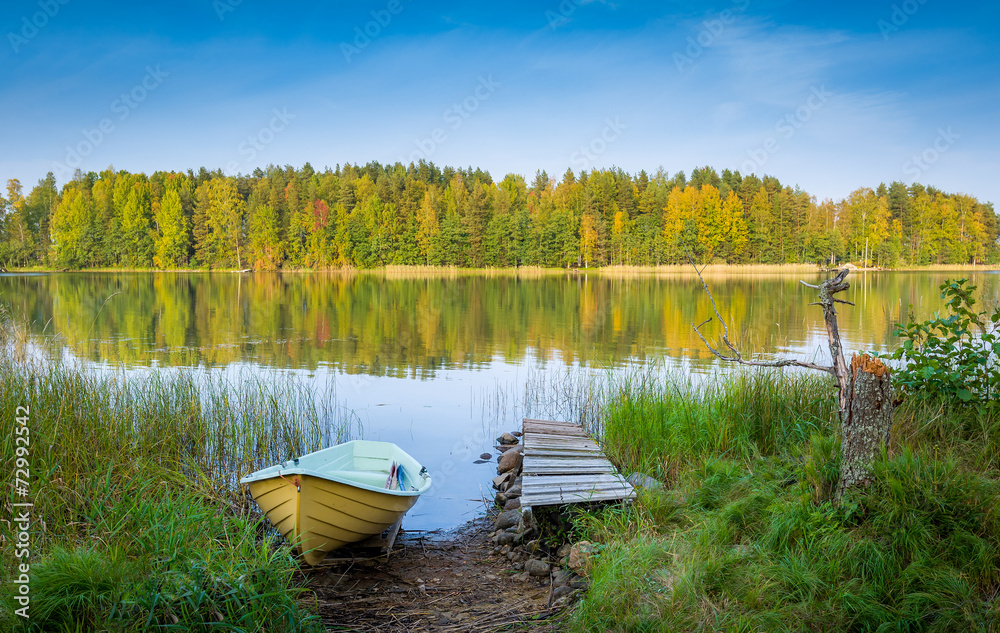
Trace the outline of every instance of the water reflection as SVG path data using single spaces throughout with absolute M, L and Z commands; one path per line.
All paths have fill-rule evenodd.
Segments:
M 427 380 L 445 369 L 486 369 L 496 356 L 511 364 L 523 364 L 528 355 L 540 362 L 610 365 L 652 357 L 689 358 L 693 371 L 703 371 L 716 364 L 691 329 L 712 314 L 710 302 L 694 277 L 612 279 L 593 275 L 560 275 L 529 279 L 478 276 L 402 279 L 373 274 L 342 275 L 300 274 L 77 274 L 0 276 L 0 295 L 33 322 L 34 331 L 58 335 L 76 356 L 96 362 L 130 365 L 224 366 L 237 361 L 301 370 L 329 367 L 343 373 Z M 746 349 L 810 355 L 824 347 L 825 335 L 819 308 L 809 306 L 815 292 L 799 284 L 797 276 L 710 278 L 713 294 L 734 335 Z M 848 349 L 881 349 L 891 345 L 891 332 L 911 303 L 922 316 L 941 306 L 937 286 L 952 273 L 853 274 L 846 297 L 858 305 L 840 307 L 841 327 Z M 985 296 L 997 297 L 998 275 L 970 274 Z M 820 275 L 805 280 L 818 283 Z
M 255 368 L 263 372 L 292 373 L 315 386 L 317 393 L 335 392 L 337 404 L 357 414 L 364 438 L 397 442 L 434 472 L 435 486 L 407 516 L 410 530 L 455 526 L 478 512 L 493 475 L 492 463 L 474 464 L 480 453 L 492 451 L 493 439 L 525 414 L 569 417 L 575 413 L 538 405 L 527 411 L 524 382 L 543 376 L 575 375 L 574 381 L 654 364 L 659 370 L 704 375 L 723 370 L 691 329 L 712 314 L 711 304 L 696 277 L 614 279 L 592 275 L 558 275 L 529 279 L 478 276 L 397 278 L 376 274 L 76 274 L 0 276 L 0 299 L 30 320 L 34 334 L 56 335 L 67 354 L 97 368 L 198 367 L 225 374 Z M 758 276 L 708 279 L 716 301 L 745 355 L 758 351 L 829 363 L 821 309 L 811 305 L 816 291 L 799 284 L 800 276 Z M 997 302 L 1000 274 L 882 273 L 851 275 L 852 288 L 840 296 L 857 304 L 839 309 L 846 351 L 888 349 L 894 346 L 890 333 L 912 303 L 919 317 L 942 307 L 937 286 L 947 277 L 970 276 L 986 305 Z M 715 322 L 703 328 L 710 337 L 719 333 Z M 818 284 L 821 274 L 804 280 Z

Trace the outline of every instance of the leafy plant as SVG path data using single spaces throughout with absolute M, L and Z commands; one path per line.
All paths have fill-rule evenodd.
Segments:
M 1000 307 L 995 308 L 992 314 L 974 311 L 976 286 L 967 284 L 966 278 L 955 281 L 947 280 L 940 287 L 950 314 L 945 317 L 936 312 L 931 319 L 921 322 L 916 321 L 911 311 L 908 325 L 898 325 L 893 335 L 904 338 L 903 345 L 888 356 L 903 363 L 893 374 L 897 384 L 904 392 L 918 397 L 937 398 L 956 404 L 978 404 L 994 407 L 1000 394 L 1000 361 L 997 356 L 1000 349 Z

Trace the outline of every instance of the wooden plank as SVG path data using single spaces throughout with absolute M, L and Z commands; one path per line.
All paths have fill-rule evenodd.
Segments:
M 604 483 L 613 483 L 618 482 L 627 483 L 626 479 L 617 473 L 610 475 L 590 475 L 576 476 L 572 475 L 562 476 L 524 476 L 522 479 L 522 487 L 524 489 L 537 484 L 542 485 L 557 484 L 571 484 L 583 480 L 597 484 Z
M 583 468 L 576 466 L 571 462 L 566 464 L 551 464 L 537 467 L 531 471 L 537 475 L 571 475 L 574 473 L 584 473 L 598 475 L 609 475 L 617 472 L 613 466 L 590 466 Z
M 524 446 L 583 446 L 599 448 L 599 444 L 587 438 L 569 438 L 557 436 L 545 435 L 547 436 L 530 436 Z
M 577 457 L 576 458 L 540 457 L 536 458 L 531 456 L 524 457 L 523 474 L 531 474 L 538 469 L 554 467 L 573 467 L 577 468 L 580 474 L 585 474 L 590 469 L 594 468 L 614 472 L 615 470 L 612 464 L 605 459 Z
M 534 489 L 521 493 L 524 495 L 559 495 L 601 493 L 614 493 L 626 498 L 631 493 L 630 489 L 623 486 L 578 486 L 574 487 L 556 486 Z
M 580 493 L 573 493 L 569 494 L 563 495 L 556 494 L 532 496 L 524 495 L 520 498 L 522 507 L 533 507 L 549 505 L 559 505 L 567 503 L 594 502 L 599 501 L 624 500 L 630 499 L 630 496 L 623 496 L 618 493 L 597 493 L 589 495 L 585 495 Z
M 524 446 L 525 450 L 541 449 L 562 450 L 585 450 L 594 452 L 603 453 L 602 449 L 600 447 L 593 445 L 566 443 L 531 443 Z
M 528 420 L 523 423 L 524 430 L 530 431 L 533 430 L 557 430 L 561 432 L 586 432 L 581 426 L 569 423 L 560 423 Z
M 523 429 L 524 434 L 532 433 L 553 434 L 579 436 L 589 437 L 589 435 L 583 428 L 576 425 L 560 425 L 533 423 L 525 422 Z
M 598 451 L 575 451 L 571 449 L 561 450 L 553 448 L 538 449 L 536 448 L 530 448 L 524 452 L 524 457 L 565 457 L 569 458 L 574 457 L 586 458 L 591 457 L 600 457 L 603 455 Z
M 545 463 L 551 461 L 572 461 L 578 463 L 584 464 L 592 462 L 599 462 L 611 464 L 601 453 L 593 453 L 588 457 L 562 457 L 558 454 L 552 456 L 536 457 L 529 452 L 524 455 L 525 464 L 529 462 L 533 464 Z M 526 465 L 525 470 L 528 470 Z
M 565 450 L 587 450 L 589 451 L 603 453 L 602 449 L 598 446 L 594 445 L 566 443 L 530 443 L 525 446 L 525 450 L 540 449 Z

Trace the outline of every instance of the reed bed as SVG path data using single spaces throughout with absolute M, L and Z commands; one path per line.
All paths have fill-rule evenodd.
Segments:
M 234 379 L 207 377 L 195 371 L 92 372 L 48 355 L 17 349 L 27 341 L 20 327 L 5 317 L 0 328 L 0 406 L 6 415 L 26 406 L 30 433 L 31 569 L 31 618 L 25 622 L 14 616 L 13 592 L 4 592 L 0 629 L 12 631 L 15 624 L 39 631 L 132 631 L 145 630 L 318 631 L 323 629 L 302 604 L 293 577 L 298 565 L 288 546 L 275 538 L 235 484 L 238 477 L 257 468 L 344 439 L 355 420 L 337 414 L 329 398 L 319 398 L 300 382 L 246 374 Z M 18 563 L 11 547 L 3 547 L 4 586 L 10 587 Z M 5 463 L 13 464 L 16 447 L 13 433 L 5 433 L 0 442 Z M 15 502 L 13 472 L 4 474 L 8 502 Z
M 814 264 L 710 264 L 698 266 L 698 270 L 706 277 L 724 277 L 748 275 L 761 276 L 776 276 L 798 274 L 813 274 L 821 272 L 822 268 Z M 690 264 L 673 264 L 675 265 L 638 266 L 618 265 L 587 269 L 586 272 L 609 276 L 626 278 L 634 276 L 682 276 L 695 275 L 695 271 Z
M 851 493 L 838 506 L 831 502 L 840 469 L 834 381 L 823 374 L 783 371 L 734 371 L 698 381 L 653 366 L 603 374 L 571 369 L 530 376 L 523 392 L 505 387 L 481 403 L 489 415 L 509 417 L 531 410 L 545 416 L 584 421 L 599 433 L 605 450 L 622 472 L 640 471 L 657 479 L 660 487 L 640 489 L 636 503 L 565 509 L 570 515 L 571 538 L 599 542 L 598 554 L 588 568 L 591 589 L 566 621 L 566 631 L 592 631 L 1000 631 L 1000 412 L 989 406 L 957 408 L 934 402 L 907 400 L 897 409 L 890 445 L 875 464 L 874 481 L 867 490 Z
M 568 626 L 573 631 L 817 631 L 1000 631 L 1000 415 L 994 407 L 950 408 L 942 404 L 907 400 L 897 411 L 891 444 L 876 464 L 872 487 L 849 495 L 840 506 L 831 502 L 840 468 L 833 381 L 816 374 L 738 371 L 695 386 L 688 380 L 642 373 L 619 380 L 602 413 L 605 449 L 624 470 L 641 470 L 662 482 L 662 489 L 643 489 L 636 504 L 576 513 L 576 537 L 602 541 L 602 550 L 590 573 L 593 586 Z

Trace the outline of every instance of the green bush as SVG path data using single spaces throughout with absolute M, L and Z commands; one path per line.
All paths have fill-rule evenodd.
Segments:
M 942 400 L 954 404 L 972 404 L 996 407 L 1000 401 L 1000 328 L 1000 305 L 991 313 L 974 311 L 976 286 L 966 286 L 967 279 L 955 281 L 947 280 L 940 288 L 950 314 L 945 318 L 937 313 L 929 320 L 917 323 L 911 312 L 909 323 L 897 326 L 894 335 L 904 339 L 901 347 L 888 356 L 902 363 L 893 373 L 896 384 L 906 393 L 917 397 Z

